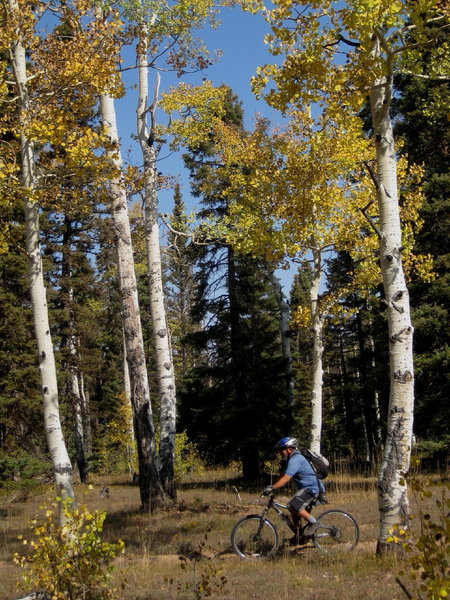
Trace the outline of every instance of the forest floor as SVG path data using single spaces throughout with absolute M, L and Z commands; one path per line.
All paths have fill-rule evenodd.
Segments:
M 360 526 L 360 542 L 353 552 L 336 557 L 324 554 L 311 545 L 293 549 L 288 547 L 277 558 L 270 560 L 248 561 L 240 559 L 231 552 L 230 533 L 234 523 L 243 516 L 260 511 L 258 490 L 244 491 L 229 471 L 210 471 L 184 479 L 179 485 L 176 503 L 151 515 L 140 512 L 139 488 L 117 477 L 93 479 L 91 486 L 77 484 L 75 491 L 77 503 L 87 505 L 90 510 L 99 509 L 108 511 L 103 534 L 108 541 L 124 540 L 126 553 L 115 559 L 114 583 L 121 591 L 119 595 L 123 600 L 187 600 L 208 597 L 233 600 L 260 598 L 268 600 L 402 600 L 406 597 L 395 580 L 402 566 L 399 558 L 394 555 L 376 557 L 375 552 L 378 529 L 378 512 L 374 478 L 335 476 L 328 480 L 328 505 L 322 509 L 342 508 L 354 515 Z M 50 506 L 53 491 L 47 486 L 31 493 L 3 492 L 0 496 L 0 600 L 12 600 L 24 595 L 17 586 L 21 578 L 21 569 L 12 562 L 13 552 L 23 552 L 23 543 L 17 536 L 30 537 L 29 520 L 43 514 L 42 505 Z M 282 536 L 290 537 L 291 533 L 275 514 L 272 518 Z M 412 513 L 419 509 L 412 501 Z M 279 496 L 281 502 L 289 496 Z

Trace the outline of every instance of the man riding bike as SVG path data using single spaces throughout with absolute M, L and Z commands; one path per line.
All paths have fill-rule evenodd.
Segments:
M 313 532 L 316 519 L 305 509 L 314 499 L 318 498 L 320 494 L 325 492 L 325 487 L 322 481 L 318 477 L 308 460 L 297 450 L 298 443 L 296 438 L 286 436 L 280 439 L 274 447 L 280 451 L 282 458 L 287 464 L 284 474 L 272 485 L 266 487 L 263 493 L 269 496 L 273 491 L 284 487 L 292 478 L 299 491 L 293 496 L 287 505 L 292 517 L 293 522 L 297 529 L 297 534 L 292 538 L 291 543 L 296 544 L 303 543 L 305 539 L 301 539 L 299 533 L 301 525 L 301 518 L 304 518 L 309 525 L 303 533 L 304 538 L 308 538 L 308 531 Z

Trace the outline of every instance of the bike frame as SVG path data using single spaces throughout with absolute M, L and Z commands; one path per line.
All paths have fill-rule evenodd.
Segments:
M 287 505 L 281 503 L 274 500 L 274 496 L 270 496 L 267 505 L 264 509 L 260 516 L 261 519 L 265 519 L 267 514 L 270 510 L 274 510 L 276 513 L 284 522 L 295 535 L 297 533 L 297 529 L 287 514 L 283 510 L 288 510 Z M 299 529 L 301 535 L 303 531 L 308 524 Z M 308 510 L 311 510 L 312 506 L 307 506 Z

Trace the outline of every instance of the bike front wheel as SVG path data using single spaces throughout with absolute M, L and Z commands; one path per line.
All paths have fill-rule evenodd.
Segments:
M 273 556 L 277 551 L 279 544 L 279 540 L 277 531 L 274 525 L 268 520 L 257 515 L 250 515 L 237 522 L 232 531 L 231 536 L 231 540 L 233 551 L 239 556 L 246 559 L 255 558 L 263 558 Z
M 318 517 L 313 536 L 315 546 L 321 550 L 327 552 L 333 551 L 340 552 L 347 552 L 352 550 L 357 545 L 359 538 L 359 527 L 354 517 L 343 510 L 336 509 L 334 510 L 329 510 L 323 513 Z

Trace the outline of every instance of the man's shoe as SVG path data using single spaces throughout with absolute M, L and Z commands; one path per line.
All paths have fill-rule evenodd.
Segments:
M 292 546 L 304 545 L 308 543 L 312 536 L 313 535 L 307 536 L 303 535 L 296 535 L 289 539 L 289 545 Z

